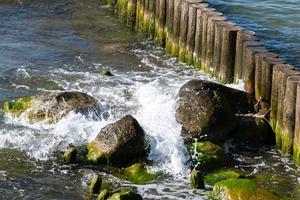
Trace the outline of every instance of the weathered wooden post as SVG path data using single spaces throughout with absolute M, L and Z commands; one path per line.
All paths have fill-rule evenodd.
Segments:
M 216 10 L 213 8 L 199 8 L 198 10 L 197 8 L 196 25 L 195 42 L 194 52 L 193 57 L 193 62 L 195 66 L 196 67 L 200 69 L 201 68 L 201 64 L 202 46 L 202 12 L 212 12 Z
M 297 86 L 300 82 L 300 76 L 290 76 L 292 77 L 288 77 L 286 85 L 285 97 L 284 98 L 284 104 L 281 106 L 284 106 L 283 121 L 283 125 L 281 135 L 281 149 L 284 154 L 288 154 L 292 153 L 293 141 L 294 141 L 295 121 L 295 112 L 296 106 L 297 90 Z
M 206 64 L 205 64 L 209 70 L 208 72 L 212 74 L 214 74 L 215 70 L 215 66 L 213 65 L 214 51 L 215 32 L 215 23 L 218 21 L 225 21 L 227 18 L 223 16 L 215 16 L 217 17 L 212 17 L 208 18 L 207 27 L 207 41 L 206 46 L 207 48 L 205 56 Z
M 242 30 L 237 33 L 236 46 L 235 64 L 234 71 L 234 81 L 237 82 L 241 79 L 242 79 L 242 71 L 243 51 L 243 42 L 248 39 L 249 39 L 253 36 L 255 36 L 255 32 L 251 31 Z
M 236 42 L 237 32 L 243 29 L 240 27 L 233 27 L 227 26 L 223 28 L 222 45 L 221 59 L 220 64 L 219 79 L 224 83 L 231 83 L 233 82 L 234 72 L 234 62 L 235 58 Z
M 118 18 L 119 18 L 122 23 L 125 23 L 127 20 L 127 10 L 128 0 L 117 0 L 117 6 L 116 4 L 117 11 L 116 13 Z
M 141 28 L 141 32 L 145 34 L 148 38 L 149 35 L 149 31 L 148 33 L 149 28 L 150 18 L 150 14 L 149 10 L 150 2 L 152 0 L 144 0 L 144 5 L 143 20 L 143 27 Z
M 284 101 L 286 88 L 287 78 L 291 76 L 296 76 L 300 73 L 294 70 L 283 69 L 279 69 L 278 74 L 278 87 L 277 85 L 278 91 L 277 110 L 276 120 L 275 124 L 276 142 L 280 149 L 282 144 L 281 139 L 281 135 L 283 124 L 283 120 L 284 106 L 283 107 Z
M 213 73 L 215 77 L 217 77 L 219 76 L 221 57 L 222 47 L 223 29 L 225 26 L 229 26 L 233 27 L 236 26 L 236 23 L 229 21 L 217 21 L 215 24 L 215 31 L 214 48 L 214 52 L 213 61 L 214 71 Z
M 155 25 L 155 40 L 159 46 L 164 47 L 165 45 L 165 36 L 164 31 L 166 16 L 166 0 L 156 0 Z
M 128 0 L 127 9 L 127 26 L 128 26 L 132 29 L 134 29 L 136 20 L 136 14 L 137 4 L 137 0 Z
M 270 52 L 263 52 L 255 54 L 254 58 L 255 60 L 255 97 L 256 101 L 259 101 L 261 98 L 261 84 L 262 68 L 262 64 L 261 60 L 269 57 L 270 58 L 277 58 L 278 56 L 277 54 Z M 272 85 L 273 87 L 273 84 Z
M 243 59 L 243 65 L 245 70 L 244 74 L 245 90 L 247 92 L 252 96 L 254 97 L 255 95 L 255 61 L 254 57 L 256 53 L 261 52 L 265 52 L 268 50 L 262 46 L 258 46 L 256 47 L 251 47 L 245 48 L 245 50 L 243 53 L 244 58 Z
M 173 34 L 173 30 L 174 12 L 174 7 L 175 1 L 173 0 L 167 0 L 166 13 L 166 18 L 165 35 L 166 41 L 165 48 L 168 53 L 172 53 Z
M 172 44 L 171 50 L 172 56 L 177 57 L 178 57 L 179 53 L 179 42 L 180 30 L 181 12 L 181 7 L 183 0 L 174 0 L 174 10 L 173 23 Z
M 188 23 L 187 40 L 186 55 L 186 59 L 185 59 L 187 64 L 190 65 L 194 64 L 193 62 L 194 50 L 195 46 L 196 30 L 197 15 L 197 11 L 198 9 L 207 8 L 209 5 L 206 3 L 200 3 L 196 4 L 190 4 L 189 7 L 189 14 Z
M 136 20 L 135 29 L 137 32 L 141 32 L 143 27 L 144 21 L 144 0 L 137 0 L 136 15 Z
M 296 163 L 296 164 L 300 165 L 300 86 L 298 83 L 297 88 L 296 106 L 295 115 L 295 130 L 294 134 L 293 149 L 293 157 Z

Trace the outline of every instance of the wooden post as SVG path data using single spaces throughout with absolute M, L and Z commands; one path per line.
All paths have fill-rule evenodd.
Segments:
M 143 27 L 144 17 L 144 0 L 137 0 L 136 16 L 136 20 L 135 29 L 137 32 L 141 32 Z
M 296 164 L 300 165 L 300 86 L 298 83 L 297 88 L 297 94 L 296 103 L 295 120 L 295 130 L 294 134 L 293 149 L 293 157 L 296 163 Z
M 149 28 L 150 18 L 149 5 L 151 4 L 149 4 L 151 0 L 144 0 L 144 5 L 143 20 L 143 27 L 141 28 L 141 32 L 143 33 L 148 37 L 149 35 L 149 31 L 148 33 Z
M 206 3 L 200 3 L 196 4 L 190 4 L 189 7 L 189 12 L 188 25 L 187 40 L 186 55 L 186 59 L 185 59 L 187 64 L 190 65 L 194 64 L 193 61 L 194 52 L 196 35 L 196 30 L 197 14 L 197 10 L 200 9 L 207 8 L 209 5 Z
M 127 26 L 131 28 L 132 29 L 134 29 L 136 20 L 136 14 L 137 4 L 137 0 L 128 0 L 127 11 Z
M 255 36 L 255 32 L 251 31 L 242 30 L 237 33 L 236 48 L 235 62 L 234 73 L 234 81 L 237 82 L 241 79 L 242 79 L 242 73 L 243 49 L 243 42 L 248 39 L 249 39 L 253 36 Z
M 297 86 L 299 82 L 300 84 L 300 76 L 290 76 L 292 77 L 288 77 L 286 85 L 285 97 L 284 98 L 284 104 L 281 106 L 284 106 L 283 121 L 283 125 L 281 135 L 281 149 L 284 154 L 288 154 L 292 153 L 293 142 L 294 140 L 295 120 L 295 110 L 296 106 L 297 90 Z
M 219 16 L 215 17 L 212 17 L 208 18 L 207 27 L 207 45 L 206 43 L 207 50 L 205 55 L 206 65 L 207 66 L 209 70 L 208 72 L 211 74 L 213 74 L 215 70 L 215 68 L 213 64 L 214 50 L 215 32 L 215 23 L 218 21 L 225 21 L 227 18 L 223 16 Z
M 155 23 L 155 40 L 159 46 L 164 47 L 165 45 L 165 36 L 164 31 L 166 16 L 166 0 L 156 0 L 156 6 Z
M 229 26 L 233 27 L 236 26 L 236 23 L 229 21 L 217 21 L 215 24 L 215 31 L 214 48 L 214 54 L 213 61 L 214 71 L 213 73 L 215 77 L 217 77 L 219 76 L 220 68 L 221 57 L 222 47 L 223 29 L 225 26 Z
M 261 52 L 263 53 L 259 53 L 255 54 L 254 58 L 255 60 L 255 97 L 256 101 L 259 101 L 261 97 L 261 84 L 262 68 L 261 64 L 262 64 L 261 60 L 267 58 L 267 57 L 272 58 L 277 58 L 278 56 L 277 54 L 270 52 Z
M 194 49 L 193 62 L 195 66 L 196 67 L 200 69 L 201 67 L 202 43 L 202 12 L 207 12 L 205 11 L 212 12 L 216 10 L 213 8 L 200 8 L 198 9 L 197 10 L 196 26 L 195 41 L 195 45 Z
M 168 53 L 172 53 L 173 34 L 173 30 L 174 12 L 174 7 L 175 1 L 173 0 L 167 0 L 166 13 L 166 24 L 165 28 L 166 46 L 166 50 Z
M 128 0 L 117 0 L 117 13 L 116 13 L 118 18 L 119 18 L 122 23 L 126 23 L 127 19 L 127 10 Z
M 257 46 L 259 47 L 251 47 L 245 48 L 245 52 L 243 54 L 244 56 L 243 61 L 243 65 L 245 69 L 244 75 L 245 87 L 245 91 L 249 93 L 250 95 L 254 97 L 255 95 L 255 62 L 254 55 L 258 52 L 266 52 L 267 50 L 267 49 L 261 46 Z
M 283 69 L 279 69 L 278 74 L 278 80 L 277 85 L 278 83 L 277 89 L 278 87 L 278 92 L 277 109 L 276 122 L 274 122 L 275 126 L 276 140 L 277 145 L 281 148 L 281 143 L 282 145 L 281 138 L 281 133 L 283 125 L 283 120 L 284 106 L 283 107 L 284 101 L 286 88 L 287 78 L 291 76 L 296 76 L 300 74 L 300 73 L 294 70 Z
M 288 70 L 290 71 L 295 68 L 291 65 L 287 64 L 278 64 L 273 67 L 272 88 L 271 94 L 272 92 L 270 106 L 271 106 L 270 119 L 269 118 L 270 124 L 274 130 L 276 129 L 277 113 L 278 106 L 279 92 L 279 87 L 281 83 L 279 83 L 279 71 L 284 70 Z M 261 84 L 261 79 L 260 79 L 258 80 L 257 80 L 259 87 L 258 85 L 259 89 Z M 259 100 L 261 97 L 261 93 L 259 93 Z M 262 74 L 262 70 L 260 70 L 260 74 L 261 72 Z M 260 65 L 260 69 L 261 69 L 261 63 Z
M 220 66 L 219 79 L 224 83 L 231 83 L 233 82 L 234 72 L 234 64 L 236 45 L 236 40 L 237 32 L 243 29 L 239 27 L 229 27 L 227 26 L 223 28 L 222 44 L 222 48 Z
M 172 56 L 177 57 L 178 57 L 179 53 L 179 42 L 180 30 L 181 12 L 181 7 L 183 0 L 174 0 L 174 8 L 173 31 L 172 36 L 173 34 L 171 52 L 172 52 Z
M 149 16 L 148 29 L 147 33 L 148 31 L 148 36 L 152 39 L 154 39 L 155 29 L 155 21 L 156 5 L 156 1 L 154 0 L 149 0 L 149 7 L 148 5 L 149 12 Z

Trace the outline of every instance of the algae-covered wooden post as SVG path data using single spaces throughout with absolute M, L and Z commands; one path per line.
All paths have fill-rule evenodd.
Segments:
M 201 68 L 201 64 L 202 46 L 202 33 L 203 29 L 202 20 L 202 13 L 205 12 L 212 12 L 216 10 L 214 8 L 210 8 L 204 7 L 206 8 L 201 8 L 197 9 L 196 24 L 195 42 L 193 58 L 193 62 L 195 66 L 196 67 L 200 69 Z
M 279 69 L 278 74 L 278 87 L 277 85 L 278 91 L 277 110 L 276 119 L 275 125 L 276 140 L 276 144 L 281 148 L 281 143 L 282 145 L 281 138 L 281 133 L 283 125 L 283 120 L 284 106 L 283 107 L 284 102 L 286 87 L 286 85 L 288 77 L 292 76 L 296 76 L 300 73 L 294 70 L 284 69 Z
M 148 28 L 147 26 L 148 32 L 148 36 L 152 39 L 154 39 L 155 29 L 155 19 L 156 5 L 156 1 L 150 0 L 149 1 L 149 5 L 148 7 L 149 11 L 149 15 Z
M 179 42 L 180 30 L 181 12 L 181 7 L 183 0 L 174 0 L 174 7 L 173 24 L 172 43 L 171 48 L 171 52 L 172 56 L 177 57 L 178 57 L 179 53 Z
M 288 70 L 290 71 L 294 69 L 295 68 L 291 65 L 287 64 L 278 64 L 273 67 L 272 88 L 271 94 L 272 92 L 271 99 L 271 103 L 270 101 L 271 106 L 270 119 L 269 118 L 270 124 L 275 131 L 276 127 L 277 117 L 278 106 L 282 106 L 279 104 L 278 105 L 279 95 L 279 87 L 281 83 L 279 81 L 279 72 L 282 70 Z M 261 83 L 261 79 L 260 78 L 258 85 L 257 87 L 260 87 Z M 261 93 L 259 93 L 259 98 L 261 98 Z M 261 69 L 261 64 L 260 67 Z M 260 73 L 262 73 L 261 71 Z
M 117 0 L 116 11 L 117 9 L 116 14 L 118 18 L 119 18 L 122 23 L 126 23 L 127 21 L 127 10 L 128 0 Z
M 300 84 L 298 84 L 297 87 L 296 108 L 295 109 L 295 129 L 294 133 L 293 150 L 293 157 L 296 163 L 296 164 L 300 165 Z
M 167 0 L 166 3 L 166 19 L 165 34 L 165 39 L 166 41 L 165 48 L 168 53 L 172 53 L 173 32 L 173 28 L 174 12 L 174 7 L 175 1 L 173 0 Z
M 165 36 L 164 31 L 166 16 L 166 0 L 156 0 L 156 6 L 155 23 L 155 40 L 159 46 L 164 47 L 165 45 Z
M 237 32 L 243 29 L 240 27 L 233 27 L 227 26 L 223 28 L 222 45 L 221 57 L 220 64 L 219 79 L 224 83 L 231 83 L 233 82 L 234 70 L 234 62 L 235 58 L 236 42 Z
M 127 26 L 128 26 L 132 29 L 134 29 L 136 20 L 136 14 L 137 4 L 137 0 L 128 0 L 127 7 Z
M 232 26 L 232 27 L 236 25 L 237 24 L 231 21 L 217 21 L 215 24 L 215 32 L 214 47 L 214 51 L 213 62 L 214 70 L 213 74 L 216 78 L 217 77 L 219 76 L 221 57 L 222 47 L 223 29 L 226 26 Z
M 253 36 L 255 36 L 255 32 L 251 31 L 242 30 L 237 33 L 236 46 L 235 62 L 234 73 L 234 81 L 237 82 L 241 79 L 242 79 L 242 71 L 243 51 L 243 42 L 248 39 L 249 39 Z
M 278 58 L 265 58 L 263 59 L 262 60 L 262 68 L 261 85 L 261 89 L 262 111 L 263 113 L 268 111 L 270 107 L 271 96 L 272 86 L 272 80 L 273 66 L 277 64 L 284 63 L 284 61 Z
M 292 77 L 288 77 L 286 85 L 285 97 L 284 98 L 284 104 L 281 106 L 284 106 L 283 121 L 283 125 L 281 133 L 281 149 L 284 154 L 288 154 L 292 153 L 293 143 L 294 139 L 295 121 L 296 97 L 297 99 L 297 86 L 300 82 L 300 76 L 290 76 Z
M 142 31 L 143 26 L 144 22 L 144 0 L 137 0 L 136 13 L 136 19 L 135 26 L 135 30 L 139 32 Z
M 149 35 L 149 31 L 148 33 L 149 28 L 150 16 L 149 8 L 150 2 L 152 0 L 144 0 L 144 5 L 143 20 L 143 28 L 142 26 L 141 31 L 148 37 Z
M 268 57 L 271 58 L 277 58 L 278 56 L 277 54 L 270 52 L 263 52 L 255 54 L 254 58 L 255 60 L 255 78 L 254 82 L 255 86 L 255 97 L 256 101 L 259 101 L 261 98 L 261 85 L 262 67 L 262 59 L 264 59 Z M 273 84 L 272 85 L 273 87 Z
M 243 65 L 245 69 L 244 76 L 245 87 L 245 91 L 254 97 L 255 95 L 255 59 L 254 57 L 257 52 L 266 52 L 267 50 L 267 49 L 261 46 L 257 46 L 259 47 L 250 47 L 246 48 L 244 53 L 243 54 L 244 56 L 243 61 Z
M 215 32 L 215 23 L 218 21 L 225 21 L 227 18 L 223 16 L 215 16 L 217 17 L 212 17 L 208 18 L 207 27 L 207 42 L 206 44 L 207 50 L 205 55 L 206 65 L 208 67 L 209 71 L 210 74 L 214 74 L 215 70 L 215 66 L 213 64 L 214 50 Z
M 189 12 L 187 36 L 187 40 L 186 55 L 186 62 L 189 66 L 190 65 L 194 64 L 193 61 L 194 52 L 196 35 L 196 31 L 197 15 L 197 10 L 203 8 L 207 8 L 209 5 L 206 3 L 199 3 L 197 4 L 190 4 L 189 7 Z

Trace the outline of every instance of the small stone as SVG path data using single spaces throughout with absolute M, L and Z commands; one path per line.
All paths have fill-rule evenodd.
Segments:
M 108 70 L 105 69 L 103 70 L 99 73 L 103 76 L 113 76 L 113 74 Z
M 76 159 L 76 156 L 78 152 L 77 151 L 74 147 L 69 147 L 66 152 L 65 151 L 63 158 L 64 156 L 64 163 L 68 165 L 68 164 L 72 164 L 75 163 Z
M 194 169 L 191 173 L 190 178 L 190 183 L 192 188 L 195 189 L 203 189 L 205 188 L 204 181 L 203 177 L 202 172 L 195 170 Z
M 134 192 L 129 190 L 130 191 L 121 191 L 112 195 L 112 196 L 107 199 L 109 200 L 141 200 L 144 198 L 140 197 L 142 196 Z
M 89 188 L 90 192 L 94 194 L 99 194 L 102 184 L 102 177 L 99 175 L 95 175 L 91 181 Z
M 99 195 L 98 194 L 97 200 L 104 200 L 108 199 L 110 195 L 108 190 L 104 189 L 106 190 L 102 190 Z

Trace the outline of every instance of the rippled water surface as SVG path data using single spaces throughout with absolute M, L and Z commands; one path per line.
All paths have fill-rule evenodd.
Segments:
M 236 22 L 243 27 L 249 30 L 255 31 L 260 38 L 262 38 L 265 45 L 270 50 L 279 54 L 281 58 L 285 59 L 288 63 L 293 64 L 295 67 L 300 68 L 300 0 L 255 0 L 251 1 L 241 0 L 208 0 L 217 10 L 223 12 L 231 20 Z
M 85 199 L 88 181 L 95 171 L 101 171 L 105 181 L 109 181 L 118 186 L 129 186 L 137 189 L 145 199 L 206 199 L 206 191 L 189 189 L 187 175 L 189 170 L 186 164 L 188 157 L 180 135 L 181 128 L 175 119 L 177 92 L 184 83 L 193 78 L 215 80 L 202 73 L 180 63 L 166 55 L 162 49 L 156 47 L 150 42 L 130 31 L 111 16 L 110 12 L 96 0 L 87 1 L 83 0 L 27 0 L 21 5 L 13 0 L 0 1 L 0 106 L 5 100 L 50 91 L 73 90 L 85 92 L 96 98 L 111 116 L 107 120 L 95 121 L 78 114 L 71 113 L 56 124 L 30 124 L 23 119 L 17 119 L 4 115 L 0 110 L 0 199 Z M 142 186 L 133 185 L 110 175 L 95 167 L 63 166 L 57 158 L 58 151 L 65 150 L 68 144 L 80 145 L 92 140 L 104 125 L 115 121 L 127 114 L 132 114 L 140 123 L 149 137 L 151 148 L 148 158 L 151 162 L 151 169 L 164 172 L 163 178 Z M 265 147 L 233 155 L 241 163 L 237 166 L 252 174 L 275 178 L 264 183 L 295 197 L 299 194 L 299 171 L 288 158 L 284 157 L 273 147 Z M 102 69 L 108 69 L 115 75 L 112 77 L 104 77 L 99 74 Z M 283 177 L 284 182 L 277 183 L 276 177 Z M 242 85 L 233 85 L 233 87 L 242 87 Z

